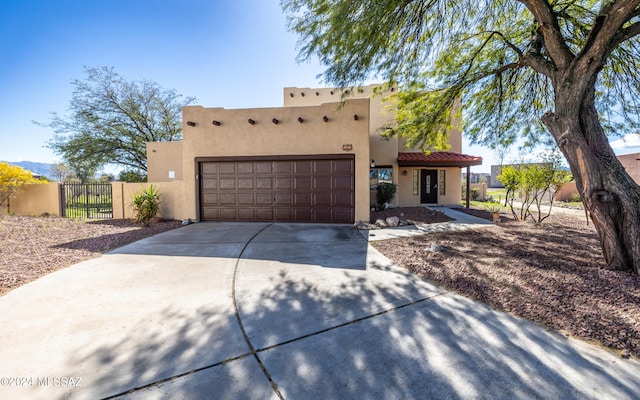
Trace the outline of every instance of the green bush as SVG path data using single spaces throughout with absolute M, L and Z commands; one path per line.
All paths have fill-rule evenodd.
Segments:
M 569 199 L 570 202 L 578 203 L 583 201 L 582 200 L 579 194 L 577 193 L 572 193 Z
M 390 183 L 378 183 L 376 190 L 376 199 L 379 206 L 383 207 L 385 203 L 390 203 L 396 193 L 397 189 L 397 185 Z
M 156 188 L 152 185 L 151 185 L 141 192 L 134 194 L 132 203 L 134 211 L 134 217 L 137 222 L 141 222 L 148 225 L 151 220 L 156 217 L 159 211 L 160 195 Z
M 480 195 L 480 190 L 477 188 L 472 188 L 471 191 L 471 200 L 476 201 L 477 201 Z

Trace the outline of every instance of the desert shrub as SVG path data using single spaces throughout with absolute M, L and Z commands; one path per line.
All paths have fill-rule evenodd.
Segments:
M 572 193 L 569 199 L 570 202 L 579 203 L 577 202 L 582 202 L 582 200 L 579 194 L 577 193 Z
M 390 183 L 383 183 L 378 183 L 376 190 L 376 201 L 379 206 L 384 206 L 385 203 L 390 203 L 396 193 L 397 189 L 397 185 Z
M 148 225 L 151 220 L 156 217 L 159 211 L 160 195 L 156 188 L 152 185 L 151 185 L 142 191 L 133 195 L 133 201 L 132 203 L 134 211 L 134 217 L 137 222 L 141 222 Z

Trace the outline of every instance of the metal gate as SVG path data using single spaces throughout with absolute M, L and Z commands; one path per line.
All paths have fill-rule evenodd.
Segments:
M 60 186 L 61 192 L 62 216 L 70 218 L 105 219 L 113 218 L 112 187 L 110 183 L 90 183 L 86 184 L 78 183 L 65 183 Z

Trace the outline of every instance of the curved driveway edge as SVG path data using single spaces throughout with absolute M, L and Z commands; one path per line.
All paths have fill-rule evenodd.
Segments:
M 640 393 L 640 363 L 621 359 L 611 352 L 548 331 L 532 323 L 492 310 L 481 304 L 446 291 L 399 268 L 371 247 L 361 234 L 350 226 L 331 225 L 199 223 L 152 237 L 50 275 L 15 290 L 0 299 L 0 377 L 33 379 L 0 386 L 0 398 L 92 399 L 97 398 L 275 398 L 295 399 L 540 398 L 599 398 L 633 399 Z M 54 385 L 55 377 L 81 377 L 80 386 L 74 384 Z

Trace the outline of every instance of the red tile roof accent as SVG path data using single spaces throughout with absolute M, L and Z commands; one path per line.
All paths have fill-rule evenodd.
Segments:
M 398 153 L 397 161 L 400 166 L 459 166 L 482 165 L 482 157 L 474 156 L 451 152 L 440 151 L 438 152 L 431 152 L 428 155 L 420 152 L 408 152 Z

